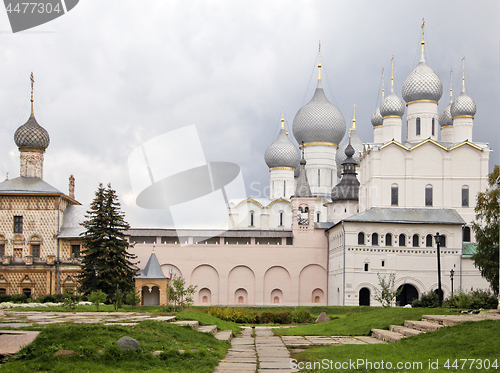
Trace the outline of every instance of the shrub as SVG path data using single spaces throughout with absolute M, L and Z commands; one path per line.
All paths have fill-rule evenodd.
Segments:
M 288 324 L 292 323 L 292 311 L 288 310 L 282 310 L 284 311 L 279 311 L 274 314 L 274 322 L 280 324 Z
M 7 302 L 11 302 L 12 300 L 12 296 L 10 295 L 5 294 L 1 294 L 0 297 L 0 303 Z
M 457 293 L 459 294 L 454 294 L 445 299 L 443 305 L 448 308 L 471 309 L 478 309 L 482 308 L 487 309 L 493 309 L 497 308 L 498 304 L 498 300 L 493 294 L 488 291 L 480 290 L 476 290 L 469 293 L 463 292 Z
M 12 295 L 11 296 L 11 302 L 16 303 L 26 303 L 28 298 L 25 294 L 14 294 Z
M 308 310 L 304 309 L 297 309 L 299 310 L 294 310 L 292 317 L 292 322 L 297 323 L 308 323 L 314 321 L 314 319 Z
M 422 293 L 422 295 L 420 299 L 415 299 L 412 303 L 412 307 L 416 308 L 420 307 L 431 308 L 435 308 L 439 306 L 439 298 L 438 296 L 435 292 L 431 291 L 423 295 Z
M 274 313 L 269 311 L 263 311 L 260 316 L 260 320 L 262 324 L 270 323 L 274 323 Z
M 49 302 L 52 303 L 56 303 L 57 301 L 56 297 L 53 295 L 46 294 L 48 295 L 43 295 L 37 298 L 37 302 L 40 303 L 45 303 Z
M 99 306 L 100 304 L 105 302 L 108 295 L 101 290 L 97 290 L 97 291 L 90 292 L 92 293 L 88 296 L 88 299 L 90 302 L 96 306 L 97 311 L 99 311 Z

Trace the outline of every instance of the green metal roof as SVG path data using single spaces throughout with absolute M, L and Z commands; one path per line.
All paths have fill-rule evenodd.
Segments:
M 465 257 L 470 257 L 476 253 L 477 245 L 476 243 L 464 243 L 463 246 L 463 252 L 462 256 Z

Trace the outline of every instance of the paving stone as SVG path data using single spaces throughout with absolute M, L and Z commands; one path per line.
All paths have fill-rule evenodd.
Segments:
M 385 344 L 386 342 L 379 339 L 368 336 L 360 336 L 355 338 L 359 339 L 368 344 Z
M 218 331 L 215 335 L 215 337 L 219 340 L 224 340 L 231 341 L 233 337 L 233 334 L 231 330 L 226 330 L 222 331 Z
M 26 345 L 30 344 L 36 337 L 40 333 L 37 331 L 14 331 L 2 330 L 0 333 L 0 355 L 4 355 L 13 354 L 17 353 L 20 349 Z
M 0 323 L 0 328 L 19 328 L 28 326 L 32 326 L 34 324 L 30 323 L 17 322 L 13 323 Z
M 392 332 L 387 330 L 376 329 L 372 329 L 372 333 L 373 337 L 374 337 L 381 340 L 389 342 L 396 342 L 403 338 L 405 338 L 405 336 L 399 333 Z
M 151 320 L 165 322 L 171 322 L 177 318 L 174 316 L 159 316 L 157 317 L 147 317 Z
M 339 337 L 331 337 L 336 341 L 340 343 L 341 344 L 358 344 L 356 345 L 363 344 L 367 344 L 363 341 L 355 338 Z
M 273 360 L 275 361 L 263 361 L 259 359 L 259 365 L 260 369 L 290 369 L 290 359 L 289 357 L 287 358 L 277 358 Z
M 299 370 L 295 369 L 260 369 L 256 372 L 261 373 L 286 373 L 299 372 Z
M 309 341 L 313 344 L 318 345 L 337 345 L 340 343 L 336 341 L 329 337 L 323 336 L 305 336 L 305 339 Z

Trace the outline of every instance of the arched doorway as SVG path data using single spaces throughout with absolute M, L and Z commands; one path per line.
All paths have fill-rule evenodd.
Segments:
M 151 289 L 147 286 L 143 286 L 142 289 L 142 298 L 143 296 L 142 303 L 144 305 L 159 305 L 160 303 L 160 296 L 159 287 L 154 285 Z
M 397 296 L 396 300 L 396 304 L 399 306 L 404 306 L 413 302 L 413 300 L 418 299 L 419 296 L 418 291 L 413 285 L 409 284 L 402 284 L 398 289 L 398 291 L 401 290 L 400 294 Z
M 359 306 L 370 306 L 370 292 L 369 288 L 364 287 L 360 289 L 359 294 Z

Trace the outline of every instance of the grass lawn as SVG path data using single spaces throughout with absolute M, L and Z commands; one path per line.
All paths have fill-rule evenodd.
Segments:
M 337 311 L 336 308 L 346 308 L 343 313 L 330 312 L 326 311 L 329 317 L 339 317 L 328 322 L 316 324 L 300 325 L 292 328 L 274 329 L 275 334 L 280 335 L 322 335 L 329 336 L 336 335 L 341 336 L 345 335 L 364 336 L 370 335 L 371 329 L 375 328 L 380 329 L 389 329 L 389 325 L 403 325 L 405 320 L 421 320 L 422 315 L 431 314 L 450 314 L 449 309 L 439 308 L 411 308 L 411 309 L 395 307 L 391 308 L 371 307 L 336 307 L 333 311 Z
M 307 362 L 319 364 L 323 359 L 327 359 L 328 368 L 319 366 L 315 369 L 305 369 L 300 372 L 347 372 L 355 369 L 348 365 L 350 361 L 364 363 L 356 367 L 356 372 L 378 372 L 382 371 L 395 372 L 408 371 L 431 372 L 492 372 L 500 370 L 500 321 L 485 320 L 486 321 L 462 323 L 456 326 L 444 328 L 437 331 L 407 338 L 395 343 L 371 345 L 351 345 L 320 347 L 310 348 L 303 352 L 292 354 L 292 358 L 305 364 Z M 459 359 L 482 359 L 481 363 L 475 360 L 471 368 L 471 360 L 462 368 L 464 361 Z M 331 363 L 344 363 L 344 367 L 338 366 L 330 369 Z M 397 363 L 409 364 L 406 369 L 397 367 Z M 489 360 L 490 370 L 484 369 L 485 360 Z M 373 363 L 372 369 L 366 369 L 366 361 Z M 433 363 L 432 368 L 436 367 L 436 360 L 438 369 L 429 369 L 429 363 Z M 394 369 L 387 369 L 389 361 Z M 379 365 L 384 361 L 384 369 Z M 491 365 L 496 361 L 496 369 Z M 447 360 L 449 368 L 445 367 Z M 375 363 L 379 363 L 378 370 Z
M 0 371 L 17 373 L 41 371 L 78 373 L 83 372 L 159 372 L 211 372 L 225 354 L 230 342 L 220 341 L 210 334 L 197 332 L 190 327 L 183 327 L 160 322 L 144 321 L 133 327 L 123 326 L 105 326 L 94 324 L 51 325 L 43 328 L 33 343 L 23 349 L 6 363 L 0 366 Z M 138 351 L 122 351 L 116 347 L 115 341 L 123 336 L 129 336 L 138 340 L 142 348 Z M 61 349 L 76 351 L 77 355 L 54 357 L 54 352 Z M 164 352 L 153 357 L 152 352 L 159 350 Z
M 192 310 L 187 310 L 176 314 L 176 320 L 196 320 L 202 325 L 216 325 L 219 330 L 232 330 L 234 336 L 242 329 L 236 323 L 222 320 L 217 318 L 213 316 L 200 311 Z

